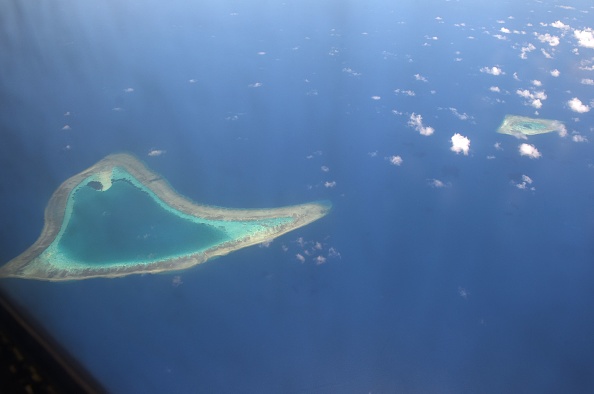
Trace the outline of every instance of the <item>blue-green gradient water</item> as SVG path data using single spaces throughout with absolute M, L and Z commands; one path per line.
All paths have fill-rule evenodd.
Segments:
M 59 249 L 71 259 L 84 263 L 103 265 L 125 261 L 134 262 L 152 261 L 162 258 L 199 251 L 211 246 L 227 241 L 231 238 L 222 230 L 210 225 L 192 222 L 165 210 L 146 193 L 125 180 L 120 179 L 113 182 L 112 187 L 105 191 L 99 191 L 90 186 L 81 187 L 70 198 L 74 199 L 72 214 L 59 244 Z

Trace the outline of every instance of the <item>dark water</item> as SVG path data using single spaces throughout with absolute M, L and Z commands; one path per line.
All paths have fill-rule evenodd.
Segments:
M 82 187 L 72 197 L 74 201 L 72 214 L 59 245 L 68 257 L 76 261 L 92 264 L 99 264 L 127 261 L 131 263 L 153 260 L 199 251 L 230 239 L 226 233 L 212 226 L 192 222 L 167 211 L 145 192 L 124 180 L 116 180 L 107 191 L 98 191 L 91 187 Z
M 113 392 L 304 393 L 589 393 L 594 391 L 594 177 L 592 105 L 593 49 L 576 37 L 593 29 L 591 1 L 543 2 L 412 1 L 132 2 L 66 0 L 58 3 L 10 2 L 0 5 L 0 135 L 0 261 L 9 261 L 34 242 L 42 228 L 44 206 L 61 182 L 113 152 L 127 151 L 140 156 L 182 194 L 198 202 L 226 207 L 263 208 L 329 199 L 334 210 L 324 219 L 278 238 L 268 246 L 246 248 L 183 272 L 59 283 L 4 279 L 0 285 Z M 547 133 L 522 140 L 494 133 L 506 114 L 559 120 L 567 126 L 567 137 Z M 468 155 L 450 150 L 455 132 L 471 140 Z M 422 115 L 422 126 L 435 129 L 429 137 L 409 125 L 412 115 Z M 542 157 L 533 159 L 519 154 L 520 143 L 535 145 Z M 575 97 L 586 107 L 570 106 Z M 480 70 L 501 69 L 498 76 Z

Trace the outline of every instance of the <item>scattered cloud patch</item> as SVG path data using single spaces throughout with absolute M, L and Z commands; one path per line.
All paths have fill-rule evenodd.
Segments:
M 126 93 L 130 93 L 134 92 L 134 88 L 128 87 L 130 88 L 126 88 L 122 90 Z
M 580 143 L 583 142 L 588 142 L 588 139 L 585 137 L 579 134 L 574 134 L 572 137 L 572 141 Z
M 436 178 L 432 179 L 428 179 L 428 185 L 433 188 L 444 188 L 449 186 L 449 185 L 438 179 L 434 179 Z
M 591 28 L 587 28 L 583 30 L 578 30 L 577 28 L 574 32 L 574 36 L 578 41 L 578 45 L 587 48 L 594 48 L 594 30 Z
M 532 185 L 533 181 L 530 177 L 526 175 L 522 175 L 521 180 L 521 182 L 516 183 L 512 181 L 512 184 L 518 188 L 518 189 L 525 190 L 529 190 L 527 189 L 534 191 L 535 187 L 529 185 Z
M 496 66 L 492 66 L 494 67 L 484 67 L 480 69 L 480 73 L 481 72 L 496 76 L 502 75 L 506 74 L 502 71 L 502 69 Z
M 488 89 L 492 92 L 497 92 L 497 93 L 501 92 L 500 88 L 497 86 L 492 86 Z
M 415 74 L 414 76 L 415 80 L 424 82 L 428 82 L 428 79 L 425 77 L 419 74 Z
M 577 98 L 573 98 L 567 102 L 567 104 L 572 111 L 579 113 L 585 113 L 590 111 L 590 107 L 588 105 L 584 104 Z
M 519 146 L 519 152 L 521 156 L 527 156 L 532 159 L 537 159 L 541 157 L 542 156 L 541 154 L 534 145 L 524 143 Z
M 558 46 L 560 42 L 559 37 L 557 36 L 550 35 L 549 33 L 538 35 L 536 32 L 535 34 L 539 40 L 543 43 L 547 43 L 551 46 Z
M 371 96 L 371 99 L 375 101 L 377 101 L 381 99 L 381 96 L 373 95 L 375 96 Z
M 570 28 L 570 26 L 565 24 L 559 20 L 555 21 L 556 22 L 551 23 L 551 26 L 562 30 L 569 30 Z
M 393 155 L 394 156 L 387 157 L 387 159 L 392 165 L 399 166 L 403 163 L 403 159 L 399 156 Z
M 336 185 L 337 184 L 336 181 L 327 181 L 324 183 L 324 187 L 329 188 L 334 188 Z
M 153 157 L 157 157 L 162 155 L 166 153 L 166 151 L 165 150 L 153 149 L 148 152 L 148 156 Z
M 67 124 L 63 126 L 62 129 L 62 130 L 66 131 L 71 130 L 71 126 Z
M 561 72 L 557 69 L 553 69 L 555 70 L 551 70 L 550 74 L 554 77 L 559 77 L 560 73 Z
M 581 84 L 588 85 L 594 85 L 594 80 L 589 78 L 584 78 L 581 80 Z
M 399 94 L 401 94 L 409 96 L 415 96 L 415 92 L 411 90 L 396 89 L 395 88 L 394 93 Z
M 467 156 L 469 151 L 470 143 L 470 139 L 458 133 L 455 133 L 451 138 L 452 147 L 449 149 L 457 154 L 462 153 Z
M 542 108 L 542 101 L 546 100 L 548 95 L 543 91 L 530 91 L 526 89 L 523 90 L 519 89 L 515 93 L 526 99 L 525 105 L 529 105 L 537 109 Z
M 537 48 L 531 43 L 526 46 L 521 48 L 521 52 L 520 57 L 522 59 L 527 59 L 527 53 L 534 51 Z
M 264 85 L 260 82 L 254 82 L 256 83 L 249 84 L 248 87 L 251 88 L 258 88 Z
M 329 172 L 330 171 L 329 167 L 328 167 L 324 165 L 320 167 L 321 171 L 325 172 Z
M 422 120 L 422 116 L 419 114 L 412 113 L 409 120 L 408 125 L 418 131 L 421 135 L 428 136 L 432 135 L 435 131 L 432 127 L 428 126 L 424 126 Z

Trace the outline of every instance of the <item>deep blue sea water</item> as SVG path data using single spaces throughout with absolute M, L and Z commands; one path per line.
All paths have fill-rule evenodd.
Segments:
M 182 272 L 55 283 L 3 278 L 0 288 L 29 313 L 111 392 L 304 393 L 585 393 L 594 392 L 594 160 L 593 149 L 594 63 L 593 6 L 587 1 L 561 2 L 403 1 L 197 1 L 199 2 L 63 1 L 0 4 L 0 262 L 7 262 L 33 243 L 43 227 L 43 208 L 60 183 L 111 153 L 125 151 L 137 155 L 182 194 L 200 203 L 239 208 L 264 208 L 328 199 L 335 207 L 327 217 L 274 240 L 270 245 L 244 249 Z M 495 133 L 507 113 L 563 121 L 568 135 L 544 134 L 522 139 Z M 453 152 L 451 138 L 457 133 L 470 140 L 468 154 Z M 518 152 L 520 144 L 534 145 L 542 157 L 532 159 Z

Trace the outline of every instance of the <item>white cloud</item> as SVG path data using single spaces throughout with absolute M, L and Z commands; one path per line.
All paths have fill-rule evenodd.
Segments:
M 435 130 L 431 127 L 427 126 L 424 126 L 422 122 L 422 117 L 419 113 L 419 115 L 412 113 L 409 120 L 408 125 L 414 128 L 422 135 L 427 136 L 429 136 L 433 134 Z
M 497 86 L 491 86 L 489 89 L 490 91 L 495 92 L 499 92 L 501 91 L 499 87 Z
M 414 76 L 415 80 L 424 82 L 428 82 L 427 78 L 426 78 L 419 74 L 415 74 Z
M 577 30 L 577 28 L 574 32 L 574 36 L 578 41 L 578 45 L 588 48 L 594 48 L 594 30 L 590 28 L 587 28 L 583 30 Z
M 376 96 L 371 96 L 371 99 L 376 101 L 381 99 L 381 96 L 374 95 Z
M 560 71 L 556 69 L 552 70 L 551 70 L 550 74 L 554 77 L 558 77 L 560 75 Z
M 538 80 L 532 80 L 531 82 L 534 86 L 538 87 L 542 86 L 542 82 Z
M 153 149 L 148 152 L 148 156 L 153 157 L 161 156 L 161 155 L 166 153 L 166 151 L 164 150 Z
M 452 145 L 450 149 L 454 152 L 458 154 L 458 153 L 463 152 L 464 155 L 468 155 L 470 144 L 470 140 L 466 137 L 465 137 L 458 133 L 456 133 L 451 137 L 451 141 Z
M 510 30 L 504 27 L 503 27 L 499 30 L 503 33 L 510 33 Z
M 415 96 L 415 92 L 411 90 L 394 89 L 394 93 L 398 94 L 402 94 L 410 96 Z
M 572 136 L 572 141 L 577 142 L 588 142 L 588 139 L 582 135 L 576 134 Z
M 454 115 L 459 119 L 462 120 L 467 120 L 471 118 L 473 118 L 472 117 L 465 113 L 460 113 L 456 108 L 452 107 L 449 108 L 449 109 L 452 113 Z
M 126 88 L 122 90 L 126 93 L 130 93 L 134 92 L 134 88 L 128 87 L 130 88 Z
M 528 157 L 533 159 L 540 158 L 541 154 L 534 145 L 524 143 L 519 146 L 519 152 L 521 156 L 528 156 Z
M 319 257 L 318 255 L 315 259 L 316 264 L 319 265 L 324 264 L 326 262 L 326 258 L 320 255 Z
M 306 262 L 305 261 L 305 257 L 302 255 L 298 253 L 297 253 L 295 257 L 298 258 L 296 259 L 302 263 Z
M 494 66 L 490 68 L 488 67 L 484 67 L 480 69 L 480 73 L 481 72 L 496 76 L 500 75 L 505 74 L 502 70 L 502 69 L 496 66 Z
M 526 54 L 535 50 L 537 48 L 531 43 L 527 45 L 529 46 L 522 47 L 521 50 L 520 58 L 524 59 L 528 58 Z
M 593 79 L 585 78 L 581 80 L 581 84 L 588 85 L 594 85 L 594 81 Z
M 428 185 L 434 188 L 443 188 L 447 186 L 444 182 L 438 179 L 428 179 Z
M 522 182 L 516 183 L 512 182 L 518 189 L 525 190 L 529 189 L 533 191 L 536 189 L 533 187 L 529 187 L 533 182 L 533 181 L 530 177 L 526 175 L 522 175 Z
M 579 113 L 584 113 L 589 112 L 590 108 L 589 106 L 584 104 L 577 98 L 573 98 L 567 102 L 568 105 L 572 111 Z
M 555 21 L 556 22 L 551 23 L 551 26 L 562 30 L 567 30 L 571 27 L 569 25 L 565 25 L 564 23 L 559 20 Z
M 548 52 L 542 48 L 541 47 L 541 52 L 545 57 L 545 58 L 549 59 L 553 59 L 553 56 Z
M 547 43 L 551 46 L 558 46 L 560 42 L 559 37 L 550 35 L 549 33 L 538 35 L 536 32 L 535 34 L 540 41 L 544 43 L 546 42 Z
M 324 184 L 325 187 L 328 188 L 334 188 L 336 185 L 336 181 L 326 181 Z
M 324 165 L 320 167 L 321 171 L 325 172 L 329 172 L 330 171 L 329 167 L 328 167 Z
M 542 107 L 542 101 L 546 100 L 548 95 L 543 91 L 530 91 L 526 89 L 523 90 L 519 89 L 515 93 L 526 99 L 525 105 L 530 105 L 535 108 L 538 109 Z
M 400 156 L 396 156 L 394 155 L 387 158 L 392 165 L 399 166 L 402 164 L 403 160 Z

